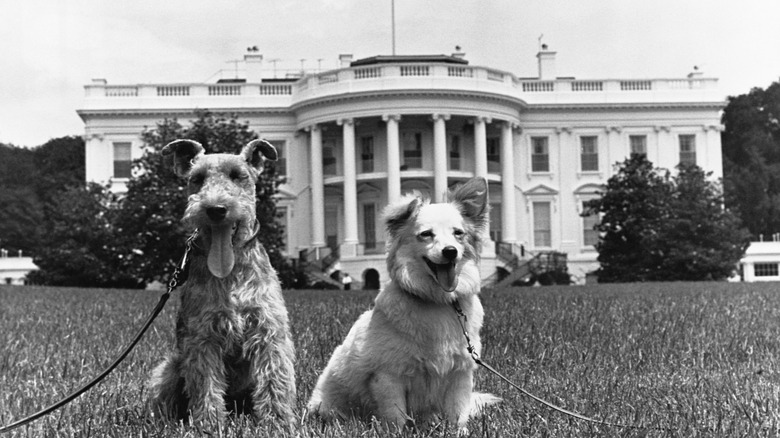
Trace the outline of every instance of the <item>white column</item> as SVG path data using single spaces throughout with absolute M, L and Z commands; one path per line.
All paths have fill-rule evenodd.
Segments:
M 722 152 L 721 139 L 720 133 L 722 129 L 722 125 L 710 125 L 705 127 L 706 135 L 706 143 L 705 147 L 706 155 L 706 160 L 700 167 L 707 169 L 712 170 L 714 178 L 723 178 Z
M 343 144 L 344 208 L 344 219 L 345 233 L 341 251 L 341 256 L 355 256 L 357 252 L 358 237 L 357 206 L 356 162 L 355 153 L 355 144 L 354 119 L 342 119 L 337 122 L 342 125 L 343 131 Z
M 325 236 L 324 213 L 324 195 L 322 147 L 322 137 L 321 128 L 315 124 L 310 129 L 310 149 L 311 171 L 311 189 L 312 203 L 311 207 L 312 219 L 312 239 L 311 243 L 312 247 L 323 247 L 326 245 Z
M 487 117 L 475 117 L 474 124 L 475 128 L 474 130 L 475 152 L 475 176 L 487 177 L 488 173 L 487 158 L 487 150 L 486 146 L 487 142 L 486 129 L 486 123 L 490 123 L 491 119 Z
M 446 130 L 445 121 L 449 119 L 449 115 L 437 114 L 433 114 L 434 132 L 434 202 L 445 202 L 447 190 L 447 162 L 446 139 Z
M 388 203 L 392 204 L 396 202 L 400 199 L 401 193 L 400 160 L 400 152 L 399 129 L 400 115 L 385 115 L 381 118 L 386 122 L 387 142 L 387 173 Z
M 514 158 L 513 135 L 512 131 L 513 127 L 511 122 L 503 122 L 501 130 L 501 154 L 500 158 L 501 162 L 502 194 L 501 199 L 502 204 L 501 208 L 502 212 L 502 238 L 504 242 L 511 243 L 515 243 L 517 239 L 516 232 L 516 214 L 515 191 Z

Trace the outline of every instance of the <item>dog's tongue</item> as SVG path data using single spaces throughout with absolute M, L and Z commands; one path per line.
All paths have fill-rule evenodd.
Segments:
M 436 277 L 437 281 L 443 289 L 447 292 L 451 292 L 455 290 L 458 284 L 458 278 L 455 271 L 455 263 L 449 263 L 445 264 L 436 264 Z
M 224 278 L 229 275 L 233 268 L 235 263 L 232 241 L 232 227 L 229 223 L 228 225 L 214 225 L 211 229 L 211 243 L 208 254 L 207 264 L 210 272 L 215 276 L 219 278 Z

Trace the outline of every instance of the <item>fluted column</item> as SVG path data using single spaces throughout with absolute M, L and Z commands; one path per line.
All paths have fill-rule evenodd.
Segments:
M 324 184 L 322 150 L 322 134 L 320 126 L 316 124 L 310 127 L 311 190 L 312 202 L 311 208 L 312 220 L 312 239 L 311 243 L 312 247 L 324 247 L 326 244 L 325 238 L 324 207 Z
M 513 127 L 512 123 L 508 122 L 503 122 L 501 129 L 501 154 L 500 158 L 501 162 L 502 192 L 502 204 L 501 208 L 502 214 L 502 238 L 504 242 L 513 243 L 517 241 L 516 232 L 516 215 L 514 166 Z
M 449 119 L 450 115 L 438 114 L 432 116 L 434 127 L 434 202 L 445 202 L 447 190 L 447 162 L 446 139 L 446 128 L 445 121 Z
M 343 143 L 344 209 L 344 223 L 345 231 L 343 243 L 341 247 L 341 255 L 349 257 L 357 255 L 358 233 L 358 225 L 356 169 L 354 119 L 342 119 L 337 122 L 342 125 L 343 133 Z
M 487 117 L 475 117 L 474 123 L 475 159 L 475 176 L 487 177 L 488 173 L 487 158 L 487 146 L 486 123 L 490 123 L 491 119 Z
M 400 152 L 399 129 L 400 115 L 385 115 L 381 118 L 386 122 L 387 144 L 387 172 L 388 178 L 387 182 L 388 192 L 388 203 L 392 204 L 396 202 L 400 199 L 401 193 L 400 160 Z

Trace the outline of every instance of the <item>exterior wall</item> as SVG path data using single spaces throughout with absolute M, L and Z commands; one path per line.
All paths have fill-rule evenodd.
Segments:
M 598 266 L 594 248 L 584 243 L 582 202 L 597 196 L 597 192 L 615 172 L 615 164 L 630 156 L 629 136 L 645 135 L 648 158 L 658 167 L 673 169 L 679 161 L 679 135 L 695 135 L 696 163 L 719 179 L 722 175 L 718 113 L 725 104 L 717 93 L 716 80 L 702 78 L 638 80 L 522 80 L 509 73 L 484 67 L 425 63 L 421 64 L 384 64 L 340 69 L 306 76 L 294 83 L 108 85 L 103 81 L 87 85 L 84 106 L 78 112 L 84 121 L 87 144 L 87 180 L 112 181 L 117 192 L 123 189 L 124 181 L 113 179 L 113 142 L 131 142 L 133 159 L 142 155 L 141 132 L 164 118 L 189 119 L 195 107 L 236 114 L 267 140 L 284 141 L 287 181 L 280 189 L 279 205 L 286 209 L 288 256 L 295 258 L 302 251 L 330 243 L 341 245 L 340 268 L 354 278 L 358 287 L 366 269 L 377 269 L 383 282 L 386 278 L 381 209 L 404 191 L 418 189 L 438 197 L 443 188 L 476 175 L 486 177 L 490 185 L 490 202 L 496 209 L 494 236 L 501 241 L 530 251 L 555 250 L 568 253 L 569 269 L 579 283 Z M 549 245 L 537 245 L 534 240 L 534 208 L 550 207 Z M 548 137 L 549 171 L 532 172 L 532 137 Z M 419 132 L 422 146 L 421 168 L 404 168 L 404 140 Z M 597 138 L 598 169 L 583 170 L 579 144 L 583 135 Z M 488 277 L 501 264 L 490 241 L 483 255 L 483 277 Z M 363 139 L 373 137 L 373 169 L 363 169 Z M 450 149 L 454 136 L 460 140 L 460 169 L 450 169 Z M 488 147 L 500 149 L 502 164 L 488 161 Z M 333 153 L 334 167 L 327 166 L 314 154 Z

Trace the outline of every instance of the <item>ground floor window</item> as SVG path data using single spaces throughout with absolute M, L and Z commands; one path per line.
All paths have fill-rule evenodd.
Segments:
M 758 277 L 779 276 L 778 263 L 756 263 L 754 266 L 754 275 Z

